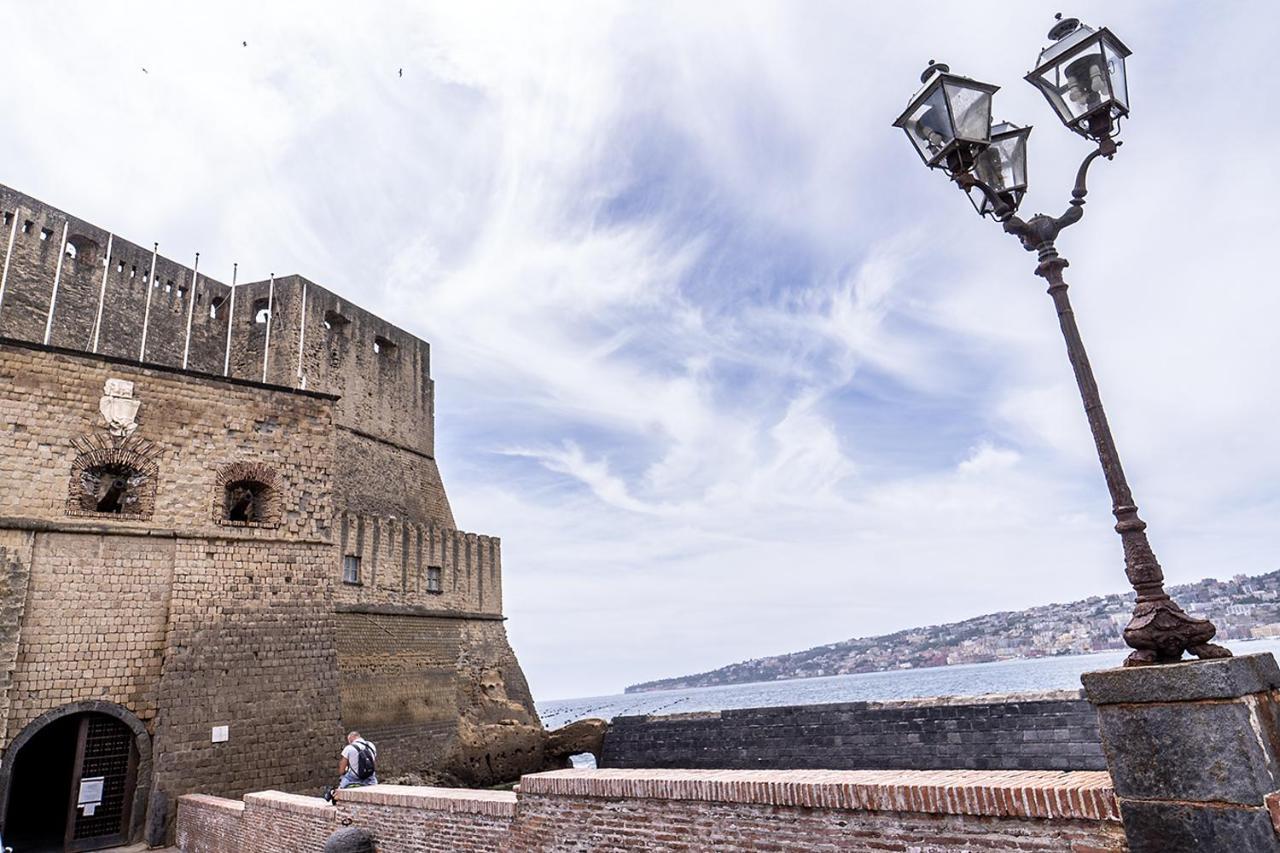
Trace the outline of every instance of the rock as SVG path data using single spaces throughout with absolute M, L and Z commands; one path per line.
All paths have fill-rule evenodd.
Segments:
M 555 770 L 571 766 L 570 756 L 585 753 L 594 755 L 598 763 L 602 754 L 603 739 L 608 723 L 601 719 L 592 718 L 577 721 L 547 733 L 542 770 Z

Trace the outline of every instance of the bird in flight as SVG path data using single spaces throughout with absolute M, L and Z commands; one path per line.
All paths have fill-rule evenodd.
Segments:
M 149 73 L 147 69 L 144 67 L 141 68 L 141 69 L 143 73 Z
M 247 47 L 247 41 L 242 41 L 242 46 Z
M 399 77 L 403 77 L 403 68 L 398 69 L 398 75 Z

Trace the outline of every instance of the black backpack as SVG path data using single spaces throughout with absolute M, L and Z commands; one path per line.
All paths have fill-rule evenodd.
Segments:
M 358 779 L 362 781 L 371 778 L 375 773 L 375 762 L 374 755 L 368 743 L 361 740 L 353 743 L 357 753 L 355 772 Z

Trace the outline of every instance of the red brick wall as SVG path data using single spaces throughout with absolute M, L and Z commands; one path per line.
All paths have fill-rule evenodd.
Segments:
M 772 850 L 839 851 L 1023 851 L 1027 853 L 1124 853 L 1127 849 L 1109 777 L 1099 772 L 873 771 L 821 771 L 571 770 L 525 776 L 516 793 L 382 786 L 343 792 L 336 808 L 316 800 L 271 793 L 246 796 L 240 838 L 243 853 L 317 849 L 324 838 L 344 821 L 371 831 L 380 853 L 435 853 L 439 851 L 616 851 L 681 849 L 703 851 Z M 232 803 L 185 796 L 179 805 L 179 844 L 187 853 L 221 853 Z

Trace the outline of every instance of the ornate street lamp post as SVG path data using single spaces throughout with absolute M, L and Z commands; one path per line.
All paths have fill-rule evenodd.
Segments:
M 1230 657 L 1230 651 L 1210 642 L 1217 630 L 1210 621 L 1189 616 L 1166 594 L 1162 570 L 1150 546 L 1118 454 L 1068 296 L 1063 270 L 1069 263 L 1056 252 L 1055 241 L 1061 231 L 1082 218 L 1088 168 L 1098 157 L 1113 158 L 1120 143 L 1114 139 L 1130 108 L 1124 60 L 1132 52 L 1105 28 L 1096 30 L 1059 14 L 1047 47 L 1026 79 L 1040 89 L 1066 127 L 1098 144 L 1079 167 L 1070 205 L 1060 217 L 1038 214 L 1025 221 L 1015 215 L 1027 186 L 1026 145 L 1030 130 L 1005 123 L 991 124 L 991 100 L 998 87 L 951 74 L 948 66 L 931 61 L 921 80 L 925 84 L 893 126 L 902 128 L 928 167 L 942 170 L 967 193 L 980 215 L 993 217 L 1029 251 L 1037 252 L 1036 274 L 1047 280 L 1111 498 L 1124 553 L 1127 577 L 1138 595 L 1132 619 L 1122 634 L 1133 650 L 1124 663 L 1130 666 L 1179 662 L 1185 651 L 1200 658 Z

